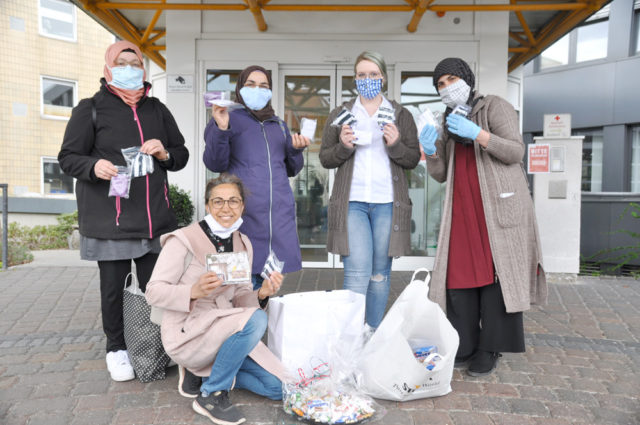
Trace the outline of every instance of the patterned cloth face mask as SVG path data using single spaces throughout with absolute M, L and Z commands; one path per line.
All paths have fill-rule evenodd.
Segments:
M 446 87 L 440 89 L 439 92 L 442 102 L 447 106 L 452 109 L 459 105 L 466 104 L 469 98 L 471 90 L 470 86 L 462 79 L 460 79 Z
M 367 99 L 373 99 L 381 92 L 383 79 L 373 79 L 367 78 L 365 79 L 356 79 L 356 88 L 360 95 Z

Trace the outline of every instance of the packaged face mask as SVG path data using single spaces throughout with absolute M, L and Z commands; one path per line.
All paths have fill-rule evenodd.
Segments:
M 300 134 L 305 137 L 312 141 L 314 140 L 317 123 L 317 120 L 315 119 L 302 118 L 300 122 L 301 125 Z
M 269 255 L 262 270 L 261 275 L 264 279 L 269 279 L 271 274 L 275 271 L 282 272 L 284 266 L 284 262 L 279 260 L 273 250 L 271 250 Z
M 341 127 L 344 125 L 348 125 L 351 126 L 355 125 L 357 121 L 352 113 L 348 110 L 345 107 L 338 115 L 331 125 Z
M 378 109 L 376 118 L 377 122 L 381 129 L 388 124 L 393 124 L 395 121 L 395 110 L 392 108 L 381 107 Z
M 459 104 L 457 105 L 456 105 L 452 112 L 452 114 L 462 115 L 462 116 L 466 117 L 470 114 L 472 109 L 470 105 L 464 104 Z
M 153 156 L 140 152 L 140 147 L 137 146 L 128 148 L 120 149 L 131 170 L 132 177 L 141 177 L 153 173 L 154 167 Z
M 227 108 L 230 110 L 238 109 L 244 106 L 231 100 L 230 99 L 230 92 L 226 91 L 209 91 L 204 93 L 203 97 L 206 107 L 212 107 L 213 105 Z
M 223 281 L 223 285 L 246 283 L 251 283 L 251 269 L 248 257 L 246 252 L 233 252 L 231 253 L 218 253 L 206 255 L 206 267 L 207 271 L 214 271 Z
M 425 125 L 430 125 L 436 128 L 439 136 L 442 136 L 443 131 L 442 120 L 442 114 L 438 111 L 433 112 L 427 107 L 418 117 L 416 121 L 417 132 L 419 136 L 420 135 Z
M 115 166 L 118 170 L 118 174 L 116 176 L 112 177 L 110 181 L 109 194 L 108 196 L 113 197 L 119 197 L 127 199 L 129 198 L 130 185 L 131 181 L 131 176 L 130 172 L 129 167 L 123 166 Z
M 358 145 L 369 145 L 372 143 L 372 139 L 373 135 L 370 131 L 358 130 L 354 130 L 354 134 L 356 138 L 351 142 Z

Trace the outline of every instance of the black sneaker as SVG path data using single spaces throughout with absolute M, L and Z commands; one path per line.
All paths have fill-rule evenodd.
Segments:
M 205 397 L 199 395 L 193 402 L 193 408 L 197 413 L 207 417 L 214 423 L 221 425 L 235 425 L 240 424 L 246 421 L 246 419 L 235 406 L 232 405 L 229 399 L 227 391 L 216 391 L 216 392 Z
M 496 352 L 490 352 L 482 350 L 478 350 L 471 361 L 467 373 L 472 376 L 482 376 L 487 375 L 491 373 L 496 369 L 499 357 L 501 357 L 501 354 Z
M 202 378 L 193 374 L 182 366 L 178 365 L 179 379 L 179 383 L 178 388 L 180 395 L 189 398 L 196 398 L 200 393 L 200 389 L 202 382 Z

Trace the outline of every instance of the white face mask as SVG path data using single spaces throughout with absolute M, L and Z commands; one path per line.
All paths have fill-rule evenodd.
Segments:
M 459 79 L 459 80 L 455 82 L 444 88 L 440 89 L 439 93 L 441 97 L 442 102 L 447 106 L 452 109 L 461 104 L 466 104 L 470 95 L 471 89 L 467 83 L 463 79 Z

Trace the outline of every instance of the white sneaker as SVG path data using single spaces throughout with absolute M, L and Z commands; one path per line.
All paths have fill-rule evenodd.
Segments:
M 135 374 L 129 358 L 127 350 L 120 350 L 118 351 L 107 353 L 106 358 L 107 367 L 113 381 L 127 381 L 135 378 Z

